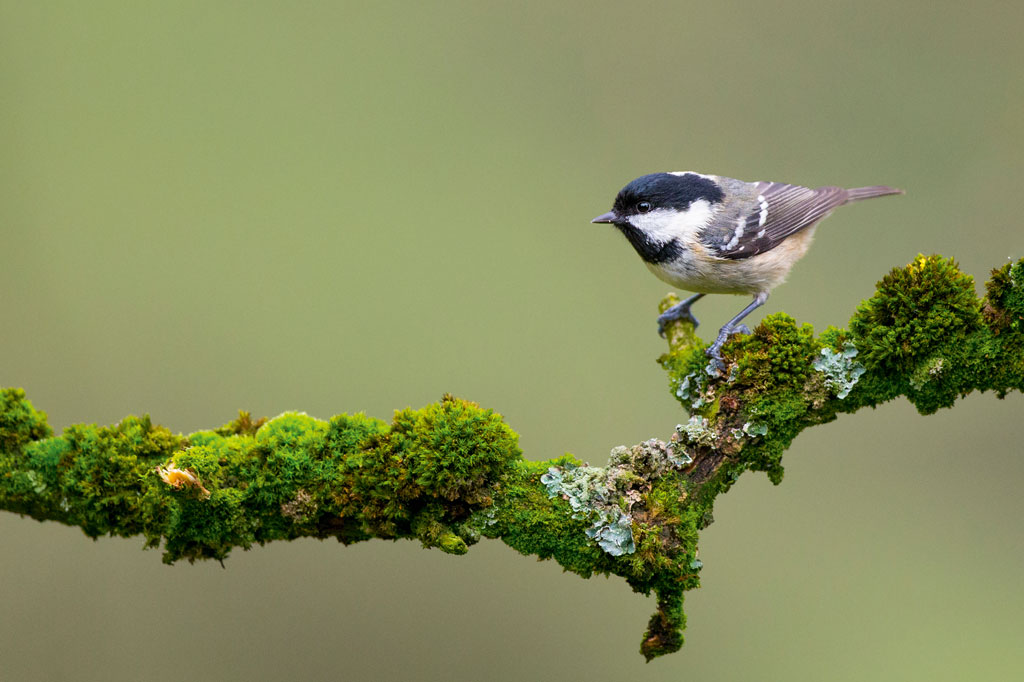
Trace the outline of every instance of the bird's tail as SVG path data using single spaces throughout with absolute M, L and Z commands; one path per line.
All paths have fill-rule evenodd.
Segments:
M 885 186 L 878 185 L 865 187 L 846 189 L 846 201 L 843 203 L 848 203 L 865 199 L 890 195 L 905 194 L 904 190 Z

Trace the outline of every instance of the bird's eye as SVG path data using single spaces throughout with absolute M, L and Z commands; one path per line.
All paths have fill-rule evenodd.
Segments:
M 652 207 L 651 203 L 644 201 L 645 202 L 640 202 L 636 205 L 636 209 L 638 213 L 646 213 L 651 211 Z

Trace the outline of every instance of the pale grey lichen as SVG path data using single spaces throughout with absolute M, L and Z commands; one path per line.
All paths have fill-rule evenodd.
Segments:
M 709 423 L 707 419 L 703 417 L 694 415 L 690 417 L 686 425 L 677 425 L 676 430 L 680 435 L 685 434 L 688 442 L 696 445 L 713 446 L 717 438 L 717 433 L 713 430 L 709 428 Z
M 604 551 L 613 556 L 635 553 L 636 549 L 632 531 L 632 518 L 617 508 L 607 512 L 603 511 L 598 512 L 597 519 L 590 528 L 586 529 L 586 535 L 597 542 Z
M 670 444 L 667 456 L 670 463 L 677 468 L 683 468 L 694 462 L 693 458 L 678 442 L 678 436 L 675 441 Z
M 928 382 L 941 376 L 944 368 L 944 358 L 940 356 L 935 356 L 916 370 L 909 380 L 911 387 L 915 390 L 920 390 Z
M 561 496 L 569 502 L 574 518 L 584 518 L 591 512 L 606 503 L 605 491 L 607 479 L 607 471 L 602 468 L 585 466 L 570 468 L 550 467 L 547 473 L 541 476 L 541 481 L 545 486 L 550 497 Z
M 746 422 L 743 426 L 743 432 L 751 436 L 762 436 L 767 434 L 768 428 L 766 424 L 762 423 L 758 423 Z
M 26 474 L 32 487 L 34 492 L 38 495 L 42 495 L 45 491 L 47 487 L 42 475 L 33 470 L 28 470 Z
M 708 377 L 717 378 L 725 368 L 720 361 L 713 357 L 704 368 L 704 372 Z
M 632 553 L 636 550 L 632 532 L 632 508 L 642 500 L 651 480 L 669 471 L 682 469 L 694 461 L 682 442 L 681 434 L 686 432 L 681 424 L 667 443 L 658 439 L 650 439 L 630 447 L 618 446 L 611 450 L 608 468 L 584 466 L 552 466 L 539 478 L 550 498 L 560 497 L 568 502 L 573 518 L 591 521 L 591 526 L 585 533 L 606 552 L 614 556 Z
M 701 393 L 703 388 L 701 384 L 700 377 L 695 373 L 690 373 L 683 377 L 676 391 L 676 395 L 680 400 L 699 401 L 703 405 L 703 400 Z
M 647 478 L 659 476 L 669 469 L 681 469 L 694 461 L 681 442 L 681 431 L 683 427 L 679 425 L 668 443 L 657 439 L 651 439 L 630 447 L 620 446 L 612 449 L 609 465 L 609 480 L 616 481 L 626 473 L 636 473 Z
M 828 347 L 822 348 L 820 356 L 814 360 L 813 365 L 814 369 L 823 373 L 826 387 L 834 391 L 837 397 L 842 399 L 847 396 L 866 370 L 865 366 L 853 359 L 858 353 L 857 349 L 851 342 L 845 342 L 842 350 L 837 352 Z
M 696 410 L 703 406 L 707 401 L 704 395 L 706 388 L 706 377 L 699 373 L 695 372 L 691 372 L 683 377 L 675 393 L 678 398 L 682 401 L 690 401 L 690 410 Z
M 494 526 L 498 521 L 496 514 L 497 509 L 493 506 L 477 512 L 470 517 L 469 525 L 475 528 Z
M 310 494 L 304 490 L 299 489 L 291 500 L 280 505 L 282 515 L 288 518 L 294 523 L 304 523 L 314 517 L 318 509 L 318 505 Z
M 586 466 L 573 467 L 551 467 L 540 477 L 550 497 L 559 496 L 568 501 L 575 519 L 593 519 L 593 524 L 584 532 L 605 551 L 614 556 L 635 552 L 635 545 L 632 534 L 632 518 L 619 508 L 618 499 L 625 496 L 617 493 L 615 483 L 616 476 L 610 475 L 612 467 L 608 469 Z M 620 447 L 613 450 L 613 457 L 628 456 L 629 449 Z

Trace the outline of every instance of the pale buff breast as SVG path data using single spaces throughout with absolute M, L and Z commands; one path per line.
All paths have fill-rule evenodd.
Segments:
M 691 249 L 672 262 L 659 264 L 647 264 L 649 269 L 659 278 L 677 288 L 697 293 L 713 293 L 752 294 L 770 290 L 784 281 L 793 264 L 803 256 L 809 248 L 817 225 L 813 225 L 789 237 L 772 250 L 745 259 L 731 260 L 712 256 L 699 242 L 691 243 Z

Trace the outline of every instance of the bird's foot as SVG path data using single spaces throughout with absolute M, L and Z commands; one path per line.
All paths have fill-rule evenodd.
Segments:
M 723 337 L 721 332 L 713 344 L 707 348 L 705 352 L 710 361 L 706 370 L 709 375 L 714 376 L 720 373 L 724 372 L 725 366 L 721 352 L 721 348 L 728 336 Z
M 691 323 L 695 329 L 699 326 L 699 321 L 692 313 L 690 309 L 691 300 L 687 300 L 679 303 L 673 306 L 658 316 L 658 332 L 660 336 L 665 337 L 667 328 L 670 323 L 677 321 L 687 321 Z
M 712 364 L 719 370 L 724 370 L 724 362 L 721 353 L 722 346 L 726 343 L 730 336 L 737 334 L 751 334 L 749 328 L 744 324 L 739 324 L 734 326 L 727 325 L 721 329 L 715 341 L 706 351 L 706 355 L 712 360 Z

